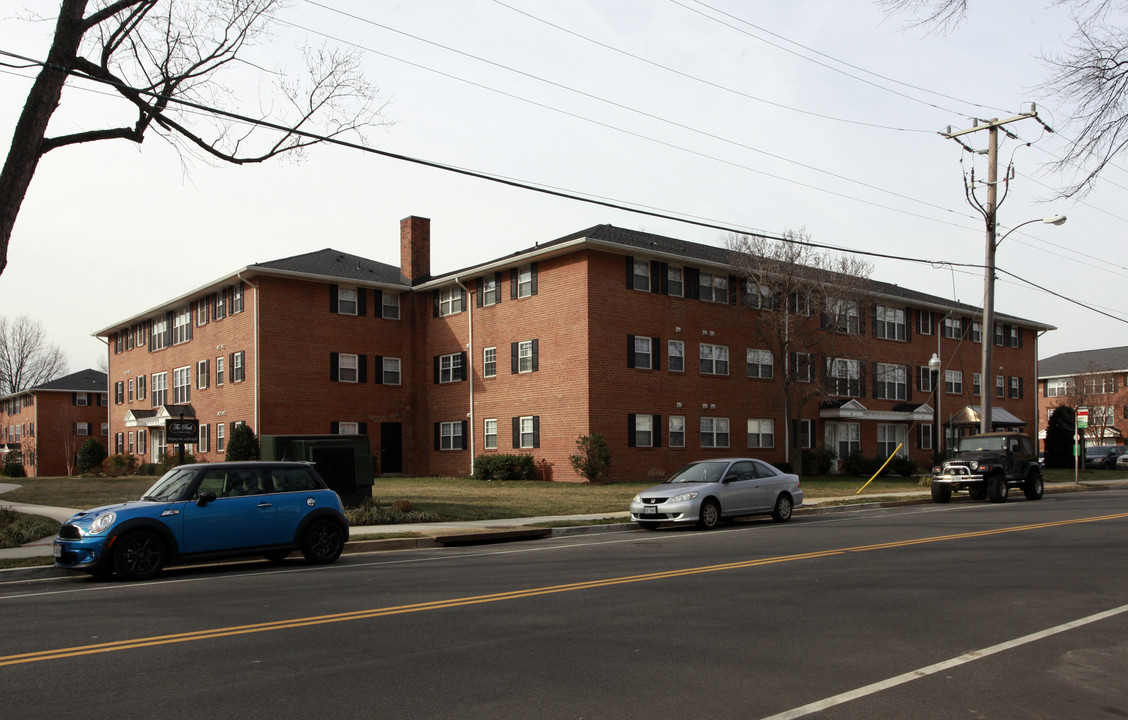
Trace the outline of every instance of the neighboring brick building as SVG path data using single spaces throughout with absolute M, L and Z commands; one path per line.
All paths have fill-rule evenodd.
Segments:
M 88 369 L 0 398 L 0 424 L 6 453 L 19 453 L 27 476 L 64 476 L 73 471 L 78 450 L 90 436 L 106 444 L 108 431 L 106 374 L 92 369 Z
M 783 460 L 783 420 L 776 377 L 780 361 L 758 350 L 745 305 L 725 249 L 602 225 L 439 277 L 430 275 L 430 221 L 412 216 L 401 223 L 401 269 L 328 250 L 247 267 L 96 333 L 110 339 L 111 449 L 152 457 L 164 450 L 160 435 L 163 418 L 183 413 L 201 421 L 200 455 L 211 461 L 223 457 L 218 438 L 237 422 L 246 422 L 260 435 L 365 432 L 385 474 L 469 474 L 475 454 L 528 451 L 551 479 L 576 480 L 568 460 L 580 435 L 601 432 L 611 448 L 613 479 L 632 480 L 664 476 L 688 460 L 708 455 L 756 454 L 770 461 Z M 970 432 L 969 406 L 977 405 L 980 352 L 976 308 L 873 281 L 870 308 L 855 308 L 851 332 L 868 348 L 864 358 L 812 358 L 811 383 L 836 383 L 820 403 L 809 403 L 797 432 L 809 446 L 875 455 L 905 442 L 904 452 L 924 465 L 932 461 L 932 412 L 928 359 L 940 352 L 943 418 L 966 422 L 954 432 Z M 1035 377 L 1037 336 L 1047 325 L 1000 315 L 995 336 L 1000 379 L 995 425 L 1010 427 L 1035 422 L 1037 402 L 1025 392 Z
M 1128 346 L 1117 347 L 1062 353 L 1040 361 L 1038 369 L 1038 423 L 1040 438 L 1044 440 L 1050 414 L 1059 406 L 1088 407 L 1090 420 L 1086 441 L 1092 445 L 1122 445 L 1128 437 Z

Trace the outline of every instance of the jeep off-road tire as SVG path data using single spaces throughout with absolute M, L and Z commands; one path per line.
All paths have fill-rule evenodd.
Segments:
M 952 493 L 952 489 L 949 485 L 933 482 L 931 484 L 931 495 L 933 502 L 943 504 L 950 502 Z
M 986 478 L 988 500 L 993 503 L 1004 503 L 1007 501 L 1008 489 L 1005 476 L 1001 473 L 996 473 Z
M 1042 499 L 1044 492 L 1044 484 L 1041 472 L 1037 469 L 1032 469 L 1025 480 L 1023 486 L 1023 491 L 1024 495 L 1027 500 L 1038 500 Z

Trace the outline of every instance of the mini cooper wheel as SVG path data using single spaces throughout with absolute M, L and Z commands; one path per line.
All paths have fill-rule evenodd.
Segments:
M 134 581 L 151 579 L 160 573 L 167 560 L 167 551 L 164 543 L 158 534 L 150 530 L 136 530 L 125 535 L 117 540 L 113 553 L 113 566 L 118 575 L 124 579 Z
M 702 503 L 699 517 L 697 524 L 699 528 L 708 530 L 716 528 L 719 524 L 721 520 L 721 508 L 715 499 L 707 499 Z
M 310 564 L 328 564 L 336 561 L 343 551 L 344 541 L 344 534 L 341 528 L 335 522 L 328 520 L 320 520 L 314 522 L 307 530 L 302 540 L 301 553 Z
M 792 515 L 793 505 L 791 497 L 785 494 L 782 494 L 777 497 L 772 514 L 772 520 L 775 522 L 785 522 L 789 521 Z

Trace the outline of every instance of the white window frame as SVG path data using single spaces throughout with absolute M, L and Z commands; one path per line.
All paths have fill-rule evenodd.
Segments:
M 650 272 L 651 267 L 648 261 L 635 259 L 633 262 L 632 281 L 632 289 L 647 292 L 651 291 L 651 282 L 652 280 Z
M 533 294 L 532 265 L 526 265 L 518 268 L 517 275 L 517 280 L 518 284 L 517 295 L 517 299 L 531 297 Z
M 709 375 L 727 376 L 729 372 L 729 346 L 701 343 L 699 347 L 700 358 L 699 362 L 700 374 Z
M 727 275 L 700 272 L 698 285 L 699 287 L 699 299 L 703 301 L 725 304 L 728 302 L 728 294 L 729 292 Z
M 463 299 L 461 287 L 447 287 L 439 290 L 439 316 L 443 317 L 456 314 L 463 312 Z
M 977 372 L 972 374 L 972 396 L 982 396 L 982 374 Z
M 162 316 L 153 320 L 150 338 L 151 340 L 151 346 L 154 351 L 163 349 L 167 347 L 166 343 L 168 324 L 166 316 Z
M 400 295 L 396 293 L 382 292 L 381 309 L 381 317 L 384 319 L 391 319 L 400 320 Z
M 232 383 L 245 381 L 245 351 L 239 351 L 232 354 L 233 361 L 230 370 L 230 379 Z
M 684 272 L 682 267 L 667 267 L 667 295 L 674 297 L 684 297 Z
M 440 356 L 440 367 L 439 380 L 440 384 L 456 382 L 460 380 L 461 360 L 461 355 L 458 353 L 454 353 Z
M 876 363 L 874 380 L 875 398 L 881 399 L 905 401 L 907 397 L 908 385 L 908 374 L 906 366 L 902 365 L 885 363 Z
M 904 308 L 885 306 L 876 306 L 875 311 L 874 335 L 878 338 L 900 341 L 907 341 L 907 327 Z
M 686 420 L 685 416 L 679 415 L 670 415 L 668 421 L 668 445 L 672 448 L 684 448 L 686 441 Z
M 359 435 L 359 423 L 354 421 L 340 421 L 338 424 L 338 435 Z
M 700 417 L 700 444 L 702 448 L 728 448 L 730 444 L 730 424 L 728 418 L 714 417 Z
M 205 453 L 210 451 L 210 425 L 202 422 L 199 426 L 198 444 L 197 444 L 199 451 Z
M 495 275 L 488 275 L 482 279 L 482 303 L 484 307 L 492 306 L 498 304 L 501 298 L 501 287 L 500 283 Z
M 877 428 L 877 441 L 878 455 L 883 459 L 888 458 L 899 444 L 900 448 L 897 452 L 897 457 L 908 457 L 908 427 L 902 424 L 892 424 L 878 423 Z
M 653 447 L 654 443 L 654 419 L 652 415 L 639 413 L 634 415 L 634 423 L 635 447 Z
M 201 390 L 207 388 L 210 380 L 206 360 L 202 360 L 196 362 L 196 389 Z
M 772 351 L 764 349 L 746 348 L 746 355 L 747 377 L 751 378 L 770 379 L 774 377 L 774 357 Z
M 942 321 L 942 337 L 949 339 L 960 339 L 962 336 L 962 319 L 958 317 L 945 317 Z
M 191 339 L 192 317 L 191 306 L 189 305 L 176 311 L 174 315 L 173 328 L 172 344 L 175 345 L 187 342 Z
M 77 392 L 75 398 L 75 402 L 76 406 L 84 407 L 89 405 L 89 398 L 88 393 L 84 392 Z M 129 398 L 132 400 L 132 397 Z
M 770 419 L 747 419 L 747 447 L 753 449 L 774 448 L 774 420 Z
M 652 369 L 653 365 L 653 342 L 650 336 L 634 335 L 634 369 Z
M 359 355 L 350 353 L 340 353 L 338 356 L 338 381 L 346 383 L 359 383 Z
M 535 445 L 535 427 L 534 416 L 520 416 L 519 421 L 520 449 L 532 449 Z
M 226 448 L 225 425 L 224 423 L 216 423 L 216 452 L 224 452 Z
M 933 336 L 933 314 L 931 311 L 917 310 L 918 325 L 917 332 L 922 335 Z
M 861 330 L 860 308 L 858 302 L 827 296 L 825 300 L 825 310 L 828 327 L 839 333 L 848 334 L 859 334 Z
M 848 358 L 828 358 L 828 371 L 827 376 L 834 386 L 829 389 L 832 394 L 845 397 L 861 397 L 861 364 L 859 360 Z
M 337 292 L 337 306 L 338 314 L 356 316 L 359 310 L 358 293 L 358 288 L 342 287 L 338 287 Z
M 674 372 L 684 372 L 685 366 L 685 345 L 684 341 L 678 340 L 669 340 L 667 350 L 667 366 L 669 371 Z
M 242 283 L 236 283 L 232 288 L 232 314 L 241 313 L 244 309 L 244 289 Z
M 497 348 L 495 346 L 483 348 L 483 377 L 496 377 L 497 373 Z
M 533 340 L 527 340 L 518 342 L 518 373 L 521 374 L 533 372 Z
M 958 370 L 945 370 L 945 394 L 963 395 L 962 372 Z
M 224 385 L 225 377 L 225 357 L 219 355 L 216 359 L 216 387 Z
M 1010 376 L 1009 381 L 1009 399 L 1020 399 L 1020 378 L 1017 376 Z
M 167 404 L 168 396 L 168 372 L 152 373 L 151 380 L 150 392 L 152 407 L 158 407 Z
M 190 402 L 191 398 L 191 366 L 185 366 L 173 369 L 173 404 L 180 405 Z
M 77 422 L 75 425 L 75 434 L 80 437 L 89 436 L 91 433 L 91 428 L 90 423 L 86 422 Z
M 382 383 L 386 385 L 397 386 L 402 385 L 402 363 L 400 358 L 396 357 L 389 357 L 385 356 L 382 360 Z M 394 377 L 394 380 L 390 379 Z
M 491 450 L 496 450 L 498 446 L 498 426 L 496 418 L 489 418 L 484 420 L 483 431 L 484 436 L 483 445 L 484 449 Z

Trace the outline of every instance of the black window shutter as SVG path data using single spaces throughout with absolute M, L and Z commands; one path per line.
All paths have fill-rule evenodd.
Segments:
M 483 289 L 484 283 L 482 278 L 478 278 L 476 282 L 476 307 L 480 308 L 483 307 Z
M 1024 397 L 1024 378 L 1019 376 L 1019 381 L 1018 394 L 1020 400 Z
M 884 389 L 884 385 L 883 383 L 879 389 L 879 382 L 877 372 L 877 364 L 875 361 L 872 365 L 872 369 L 874 381 L 873 383 L 874 399 L 880 399 L 879 392 L 880 389 Z
M 627 340 L 627 368 L 633 368 L 636 366 L 634 346 L 635 336 L 628 333 Z
M 728 275 L 728 303 L 731 305 L 736 305 L 738 300 L 738 292 L 739 283 L 738 278 L 734 275 Z
M 373 316 L 378 319 L 382 317 L 383 311 L 382 294 L 382 290 L 376 287 L 373 291 L 374 304 L 373 307 Z
M 377 384 L 383 384 L 383 356 L 375 356 L 374 369 L 374 382 Z
M 700 299 L 699 272 L 698 268 L 686 267 L 683 273 L 684 296 L 690 299 Z
M 633 278 L 633 268 L 634 258 L 631 256 L 625 256 L 626 274 L 626 289 L 630 290 L 634 289 Z
M 540 420 L 539 416 L 533 416 L 533 448 L 540 448 Z
M 439 317 L 440 311 L 439 294 L 439 290 L 433 290 L 433 317 L 435 318 Z
M 502 299 L 501 288 L 502 285 L 501 274 L 500 272 L 494 272 L 494 281 L 496 290 L 497 298 L 497 302 L 500 303 Z
M 440 356 L 433 356 L 433 379 L 435 384 L 439 384 L 440 380 Z
M 439 451 L 441 448 L 441 424 L 437 422 L 433 424 L 434 438 L 434 450 Z
M 1023 328 L 1019 327 L 1017 328 L 1018 338 L 1018 347 L 1021 348 L 1023 347 Z
M 339 353 L 331 352 L 330 355 L 330 377 L 331 381 L 339 381 Z
M 514 449 L 520 449 L 520 417 L 512 417 L 512 445 Z
M 231 382 L 235 382 L 235 358 L 238 353 L 231 353 L 229 356 L 229 362 L 228 366 L 229 370 L 229 374 L 228 376 Z
M 458 380 L 463 381 L 467 380 L 468 372 L 467 353 L 464 351 L 459 353 L 460 361 Z
M 468 308 L 468 295 L 466 289 L 459 287 L 460 299 L 460 307 L 464 309 Z
M 539 370 L 539 339 L 532 339 L 532 369 L 534 372 Z
M 905 368 L 906 386 L 906 402 L 911 401 L 912 397 L 911 367 L 912 366 L 906 364 Z
M 519 371 L 519 344 L 516 342 L 511 342 L 511 374 L 517 374 Z
M 636 432 L 636 414 L 630 413 L 632 414 L 628 414 L 628 447 L 636 447 L 637 443 Z
M 859 306 L 858 319 L 859 325 L 858 332 L 863 335 L 866 333 L 865 322 L 866 315 L 864 311 L 864 307 L 859 302 Z
M 468 434 L 468 424 L 466 420 L 462 420 L 461 423 L 461 434 L 458 449 L 463 450 L 467 449 L 466 446 Z
M 658 265 L 659 269 L 658 284 L 660 293 L 664 295 L 669 295 L 669 289 L 668 264 L 664 262 L 660 262 Z
M 517 299 L 518 291 L 518 273 L 517 269 L 512 269 L 510 272 L 510 295 L 511 299 Z
M 653 293 L 661 293 L 662 289 L 661 282 L 660 282 L 662 263 L 658 261 L 651 261 L 650 266 L 650 291 Z
M 534 261 L 531 265 L 531 295 L 538 295 L 538 263 Z
M 662 426 L 662 415 L 653 415 L 652 425 L 653 431 L 653 447 L 662 447 L 662 434 L 661 430 Z
M 330 433 L 336 435 L 334 434 L 339 434 L 339 421 L 332 421 L 330 424 Z
M 362 354 L 358 356 L 358 383 L 367 383 L 367 355 Z
M 166 320 L 164 336 L 164 344 L 166 348 L 172 344 L 172 336 L 174 319 L 174 315 L 172 311 L 166 312 Z
M 211 376 L 210 367 L 210 358 L 204 361 L 205 382 L 204 386 L 205 388 L 210 386 L 210 380 Z
M 913 318 L 912 308 L 906 307 L 905 310 L 905 323 L 906 341 L 911 342 L 912 338 Z
M 367 313 L 366 300 L 368 292 L 366 288 L 358 287 L 356 291 L 357 295 L 357 316 L 366 316 Z
M 657 370 L 661 370 L 661 352 L 660 339 L 654 336 L 651 340 L 652 369 Z
M 363 435 L 367 435 L 367 422 L 362 422 L 358 424 L 358 430 L 359 434 Z
M 77 392 L 72 392 L 72 406 L 77 406 Z

